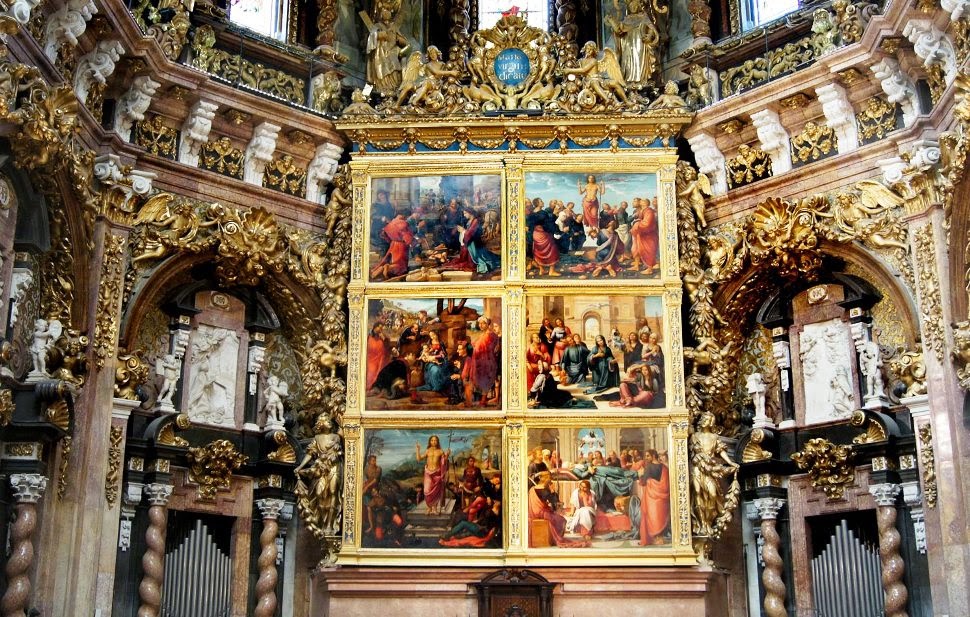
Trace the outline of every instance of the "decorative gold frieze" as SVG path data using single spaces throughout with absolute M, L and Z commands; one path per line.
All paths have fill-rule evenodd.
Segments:
M 802 131 L 791 138 L 791 147 L 793 159 L 803 163 L 817 161 L 837 152 L 838 144 L 834 130 L 826 125 L 808 121 Z
M 901 45 L 905 44 L 908 40 L 902 36 L 886 36 L 881 39 L 877 47 L 888 55 L 895 55 Z
M 919 425 L 918 432 L 920 443 L 920 463 L 922 470 L 922 486 L 924 498 L 928 508 L 935 508 L 937 503 L 937 483 L 935 469 L 934 447 L 932 441 L 932 429 L 930 423 L 924 423 Z
M 148 36 L 156 39 L 165 55 L 169 60 L 176 61 L 180 55 L 186 41 L 190 25 L 189 10 L 193 3 L 188 0 L 137 0 L 129 10 L 144 33 Z
M 107 358 L 116 347 L 119 305 L 123 283 L 123 259 L 126 247 L 126 238 L 109 232 L 106 236 L 100 277 L 93 342 L 96 366 L 100 369 L 104 367 Z
M 113 507 L 118 498 L 122 455 L 121 443 L 124 436 L 124 428 L 121 426 L 111 426 L 109 433 L 108 464 L 105 479 L 105 498 L 109 507 Z
M 229 489 L 232 474 L 248 461 L 248 457 L 240 453 L 232 442 L 224 439 L 218 439 L 202 447 L 189 449 L 187 455 L 189 466 L 189 479 L 198 485 L 198 498 L 204 500 L 214 500 L 218 489 Z
M 138 354 L 123 352 L 117 356 L 118 363 L 115 373 L 114 397 L 130 400 L 139 400 L 137 388 L 148 380 L 149 368 Z
M 172 422 L 166 423 L 159 432 L 157 439 L 157 443 L 165 445 L 180 447 L 188 447 L 189 443 L 183 438 L 176 435 L 176 430 L 186 430 L 191 426 L 191 422 L 187 414 L 181 412 Z
M 854 66 L 838 72 L 836 74 L 840 82 L 847 87 L 851 87 L 858 83 L 863 82 L 867 79 L 865 74 Z
M 241 126 L 252 119 L 252 115 L 234 108 L 228 108 L 224 113 L 224 117 L 231 123 L 236 126 Z
M 938 103 L 942 97 L 947 87 L 946 76 L 942 64 L 931 64 L 926 67 L 926 79 L 930 92 L 930 96 L 931 100 L 934 105 Z
M 771 160 L 768 154 L 759 148 L 742 144 L 739 148 L 737 156 L 726 162 L 729 188 L 737 188 L 768 177 L 773 176 Z
M 887 440 L 887 435 L 884 427 L 873 419 L 863 410 L 855 410 L 850 419 L 850 425 L 857 427 L 863 427 L 865 432 L 853 438 L 853 444 L 865 444 L 882 442 Z
M 139 122 L 135 126 L 134 142 L 153 154 L 174 160 L 176 155 L 179 132 L 175 129 L 167 126 L 162 116 L 155 115 Z
M 798 92 L 789 96 L 779 99 L 779 105 L 787 109 L 793 110 L 804 109 L 815 98 L 803 92 Z
M 940 282 L 937 267 L 937 255 L 932 223 L 919 227 L 913 235 L 917 268 L 917 279 L 922 326 L 924 337 L 924 345 L 932 350 L 939 361 L 943 361 L 945 350 L 945 327 L 943 313 Z
M 292 144 L 298 146 L 314 142 L 312 136 L 304 131 L 298 129 L 294 129 L 287 132 L 286 135 L 287 141 Z
M 242 150 L 233 146 L 231 140 L 224 135 L 216 140 L 203 145 L 200 152 L 199 167 L 241 180 L 243 173 L 243 160 L 244 156 Z
M 717 124 L 718 131 L 728 134 L 737 134 L 749 124 L 739 117 L 734 117 Z
M 876 3 L 857 0 L 835 0 L 832 4 L 832 9 L 835 14 L 835 19 L 838 26 L 842 44 L 846 45 L 859 42 L 871 17 L 877 13 L 879 7 Z
M 305 196 L 307 169 L 299 167 L 295 164 L 292 155 L 285 154 L 273 158 L 267 165 L 264 174 L 263 185 L 281 192 L 301 197 Z
M 821 488 L 830 500 L 843 498 L 846 486 L 850 485 L 855 481 L 852 446 L 846 445 L 837 445 L 824 438 L 813 438 L 804 444 L 802 450 L 790 456 L 800 469 L 807 472 L 812 485 L 816 488 Z
M 860 137 L 866 143 L 884 138 L 889 133 L 897 129 L 897 105 L 890 103 L 880 97 L 874 96 L 869 98 L 864 109 L 856 115 L 856 119 Z
M 279 70 L 246 59 L 241 56 L 215 48 L 216 36 L 211 26 L 203 25 L 195 30 L 192 46 L 194 57 L 192 62 L 195 67 L 233 83 L 242 85 L 288 102 L 301 105 L 305 104 L 305 92 L 306 81 Z
M 71 436 L 65 436 L 61 439 L 60 446 L 60 462 L 57 483 L 56 494 L 58 499 L 63 499 L 65 492 L 66 494 L 68 472 L 70 467 L 73 439 Z

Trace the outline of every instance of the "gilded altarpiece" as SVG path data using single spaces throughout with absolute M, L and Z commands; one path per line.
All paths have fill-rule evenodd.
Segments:
M 348 289 L 350 321 L 342 547 L 337 559 L 340 564 L 516 565 L 525 564 L 696 564 L 690 533 L 687 427 L 680 330 L 682 286 L 678 273 L 674 178 L 677 152 L 658 139 L 642 146 L 608 140 L 594 147 L 511 148 L 506 145 L 436 150 L 358 147 L 351 163 L 354 203 L 352 278 Z

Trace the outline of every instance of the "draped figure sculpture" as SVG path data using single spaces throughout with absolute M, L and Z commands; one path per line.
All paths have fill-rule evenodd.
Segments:
M 638 90 L 655 84 L 655 75 L 657 71 L 660 52 L 661 36 L 648 9 L 647 0 L 626 0 L 626 11 L 622 21 L 608 15 L 605 20 L 615 36 L 615 43 L 624 79 L 630 87 Z M 617 15 L 622 14 L 619 0 L 614 0 L 614 9 Z

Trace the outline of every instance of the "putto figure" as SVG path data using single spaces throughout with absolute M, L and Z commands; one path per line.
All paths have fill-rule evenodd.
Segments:
M 173 398 L 179 377 L 181 366 L 181 361 L 173 354 L 167 354 L 156 359 L 156 374 L 162 378 L 162 383 L 157 395 L 157 404 L 160 409 L 174 411 Z

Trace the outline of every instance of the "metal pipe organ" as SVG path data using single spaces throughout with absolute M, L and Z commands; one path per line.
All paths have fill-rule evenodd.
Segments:
M 232 559 L 221 550 L 202 519 L 196 519 L 194 526 L 179 545 L 165 555 L 161 617 L 228 617 L 231 613 L 231 593 Z
M 848 522 L 843 518 L 830 537 L 827 547 L 811 560 L 814 603 L 817 617 L 880 617 L 885 613 L 881 577 L 881 568 L 878 547 L 864 542 L 848 527 Z

